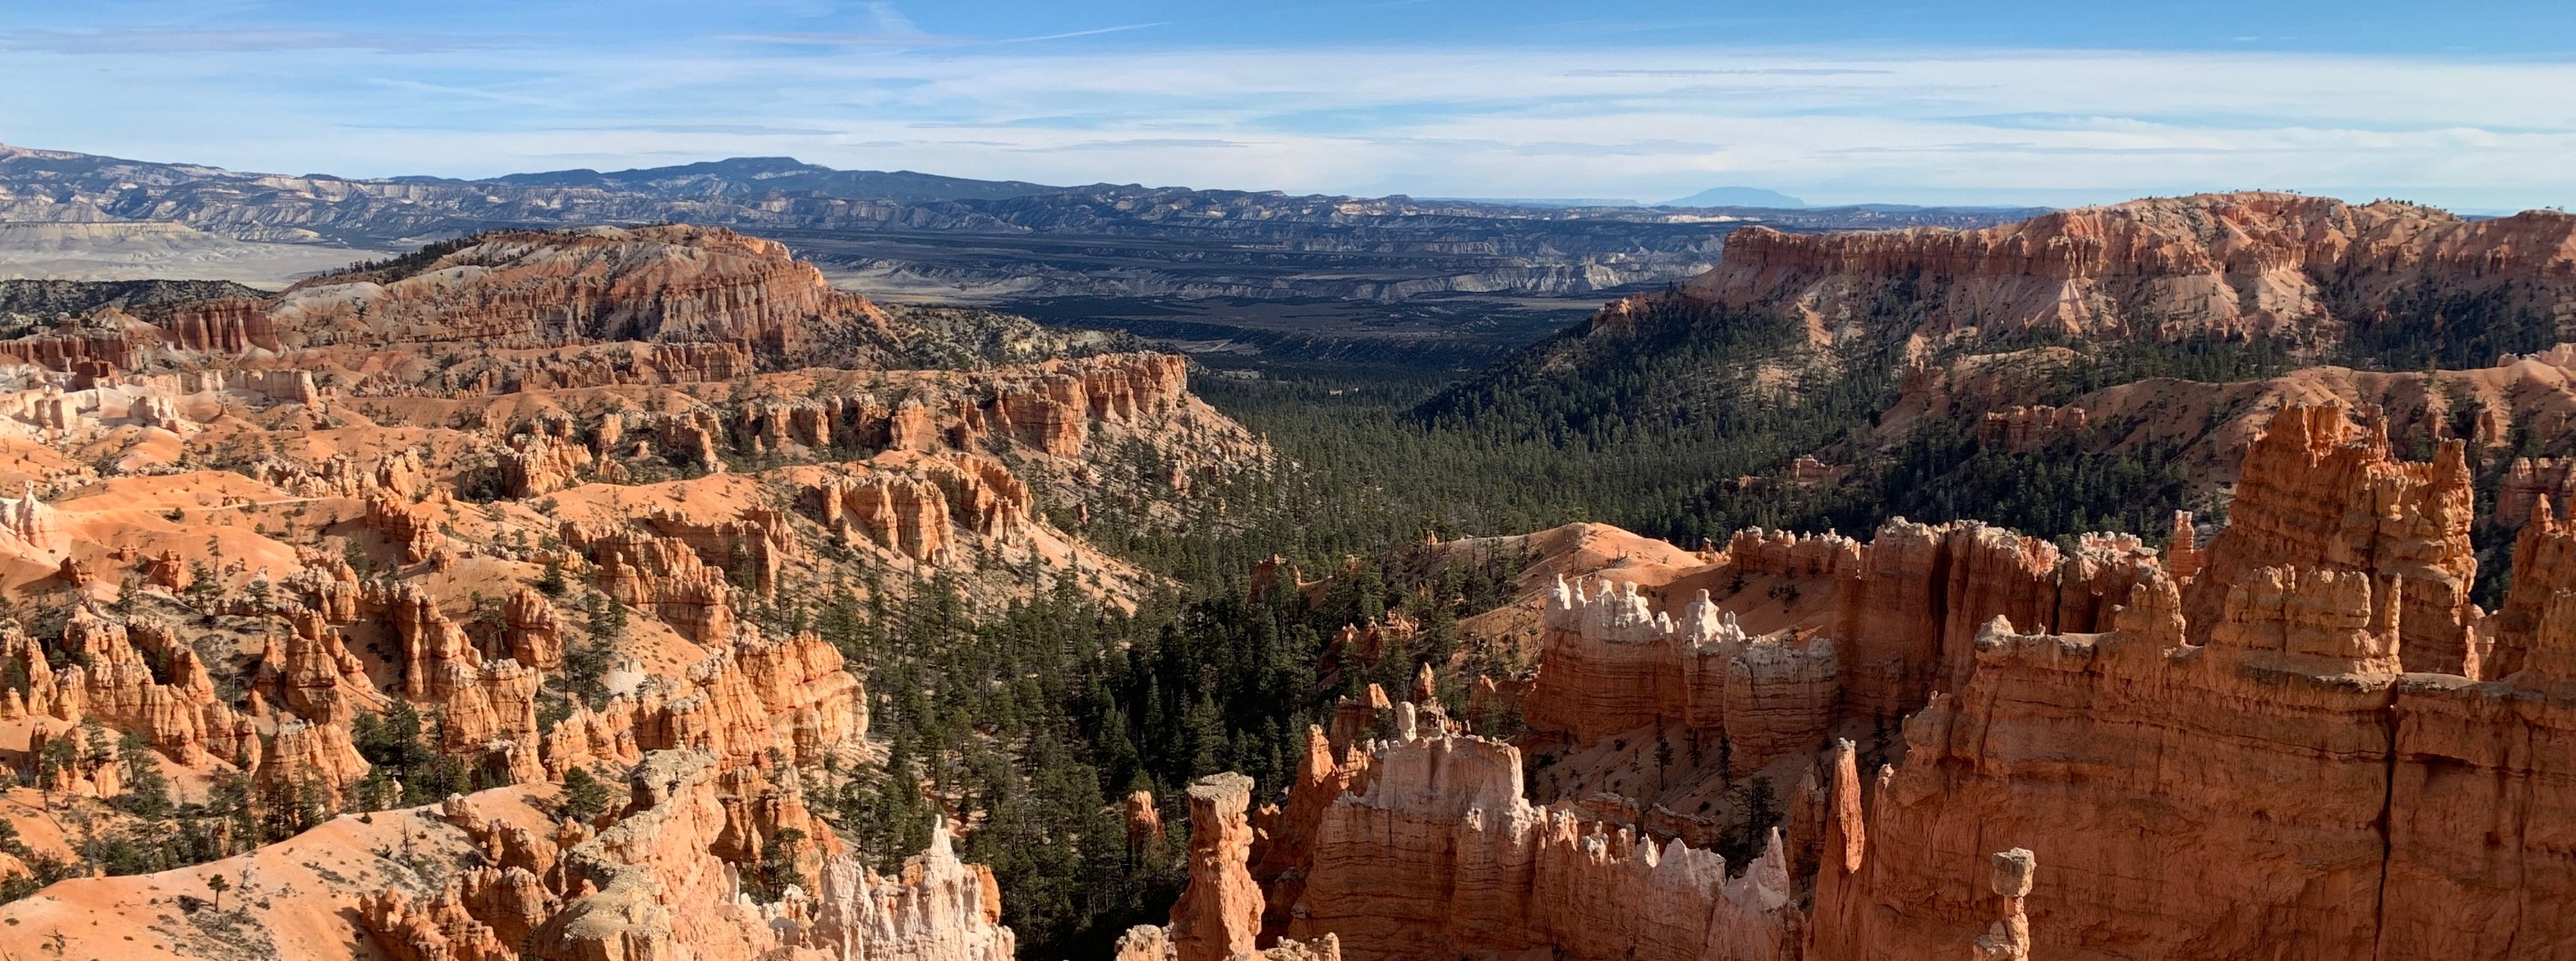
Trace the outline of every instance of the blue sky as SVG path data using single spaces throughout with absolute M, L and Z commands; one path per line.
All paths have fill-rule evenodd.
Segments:
M 1720 184 L 1768 187 L 1822 202 L 2084 203 L 2208 189 L 2286 188 L 2356 197 L 2399 196 L 2480 211 L 2576 202 L 2576 4 L 2321 2 L 2162 3 L 1630 2 L 1610 4 L 1372 0 L 1308 3 L 738 0 L 734 2 L 0 2 L 0 142 L 266 171 L 473 176 L 552 168 L 646 166 L 739 155 L 790 155 L 822 164 L 1067 183 L 1105 181 L 1371 194 L 1668 199 Z

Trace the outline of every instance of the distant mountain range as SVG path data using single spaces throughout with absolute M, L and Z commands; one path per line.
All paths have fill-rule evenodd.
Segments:
M 1377 198 L 1106 184 L 1067 186 L 950 177 L 906 171 L 847 171 L 784 158 L 745 158 L 610 172 L 581 169 L 507 175 L 476 180 L 415 176 L 374 179 L 246 173 L 193 164 L 152 162 L 0 145 L 0 222 L 169 221 L 249 241 L 377 243 L 414 240 L 497 226 L 675 221 L 840 230 L 915 229 L 958 231 L 1079 233 L 1149 223 L 1189 223 L 1195 229 L 1242 212 L 1256 219 L 1330 220 L 1377 225 L 1395 220 L 1602 219 L 1644 225 L 1756 222 L 1793 230 L 1982 225 L 2004 219 L 1988 208 L 1971 213 L 1892 205 L 1810 208 L 1775 192 L 1753 192 L 1784 201 L 1785 206 L 1703 205 L 1715 215 L 1644 208 L 1602 210 L 1627 201 L 1430 199 L 1397 195 Z
M 988 181 L 902 171 L 848 171 L 810 164 L 786 157 L 745 157 L 664 167 L 605 172 L 586 169 L 516 174 L 470 181 L 431 177 L 392 177 L 395 183 L 470 184 L 525 188 L 582 188 L 648 194 L 674 200 L 740 197 L 776 192 L 807 193 L 850 198 L 920 202 L 954 200 L 989 200 L 1066 191 L 1071 188 L 1018 181 Z
M 1756 207 L 1794 209 L 1808 206 L 1805 201 L 1773 190 L 1748 187 L 1715 187 L 1684 197 L 1664 202 L 1661 206 L 1682 207 Z
M 154 235 L 151 248 L 181 251 L 155 262 L 122 230 L 48 228 L 46 259 L 16 276 L 219 276 L 253 281 L 237 260 L 277 255 L 299 275 L 315 268 L 275 252 L 349 250 L 350 259 L 487 229 L 674 222 L 722 225 L 780 239 L 829 269 L 891 297 L 1010 301 L 1069 297 L 1405 300 L 1457 294 L 1588 298 L 1679 281 L 1713 265 L 1726 234 L 1747 223 L 1793 232 L 1913 226 L 1980 227 L 2036 213 L 1940 209 L 1572 207 L 1391 197 L 1376 198 L 1105 184 L 1070 186 L 957 178 L 912 172 L 844 171 L 784 158 L 744 158 L 626 171 L 567 170 L 468 180 L 422 177 L 374 179 L 244 173 L 209 167 L 0 146 L 0 224 L 178 225 L 203 237 Z M 122 246 L 107 269 L 84 270 L 72 248 L 89 235 L 115 235 Z

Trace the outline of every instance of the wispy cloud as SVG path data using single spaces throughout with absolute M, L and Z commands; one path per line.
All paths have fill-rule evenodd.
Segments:
M 984 40 L 964 36 L 931 34 L 920 31 L 898 15 L 881 19 L 874 31 L 806 31 L 727 34 L 722 39 L 763 44 L 805 46 L 906 49 L 1015 45 L 1113 34 L 1166 26 L 1167 22 L 1138 23 L 1037 35 Z
M 903 33 L 834 31 L 801 31 L 793 32 L 738 33 L 722 35 L 719 39 L 762 44 L 805 46 L 909 49 L 957 45 L 968 41 L 916 32 Z
M 1501 145 L 1523 156 L 1603 157 L 1619 156 L 1636 156 L 1645 157 L 1706 154 L 1723 149 L 1723 145 L 1704 141 L 1648 140 L 1617 143 L 1547 142 Z
M 871 0 L 860 5 L 875 22 L 880 31 L 889 34 L 921 34 L 920 29 L 889 0 Z
M 1771 76 L 1813 76 L 1880 75 L 1890 74 L 1895 71 L 1883 69 L 1865 69 L 1830 67 L 1799 68 L 1775 68 L 1721 69 L 1581 69 L 1568 71 L 1563 75 L 1571 77 L 1649 77 L 1653 78 L 1712 77 L 1738 75 Z
M 990 41 L 994 44 L 1015 44 L 1075 38 L 1117 33 L 1166 26 L 1169 22 L 1152 22 L 1131 24 L 1034 36 L 1017 37 Z
M 782 126 L 755 124 L 718 123 L 661 123 L 653 124 L 570 126 L 555 129 L 571 132 L 624 132 L 628 131 L 681 134 L 713 134 L 747 136 L 827 136 L 839 133 L 837 129 L 813 126 Z
M 1132 138 L 1133 139 L 1083 141 L 1034 147 L 1014 147 L 1013 150 L 1044 152 L 1071 151 L 1102 151 L 1201 149 L 1239 149 L 1251 147 L 1252 143 L 1212 138 Z
M 564 109 L 571 106 L 570 102 L 562 99 L 542 97 L 470 87 L 436 84 L 411 79 L 375 77 L 366 79 L 367 83 L 382 87 L 449 97 L 462 97 L 504 103 Z

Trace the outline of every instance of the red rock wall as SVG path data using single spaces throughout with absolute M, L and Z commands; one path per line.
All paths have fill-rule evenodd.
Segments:
M 1706 597 L 1663 613 L 1631 585 L 1558 585 L 1546 604 L 1541 668 L 1523 707 L 1528 726 L 1588 742 L 1658 724 L 1687 726 L 1729 740 L 1733 765 L 1751 771 L 1782 755 L 1812 750 L 1842 717 L 1893 721 L 1937 689 L 1957 686 L 1971 669 L 1974 632 L 1995 615 L 2056 630 L 2093 631 L 2155 556 L 2132 537 L 2088 535 L 2070 555 L 2051 543 L 1971 522 L 1930 526 L 1899 521 L 1888 523 L 1866 547 L 1842 538 L 1793 539 L 1754 531 L 1735 536 L 1723 558 L 1741 573 L 1840 580 L 1832 629 L 1822 637 L 1747 636 Z
M 2493 619 L 2493 648 L 2486 666 L 2488 676 L 2508 679 L 2531 666 L 2527 660 L 2541 642 L 2541 632 L 2549 625 L 2548 610 L 2559 593 L 2576 589 L 2576 523 L 2559 519 L 2548 501 L 2537 503 L 2530 519 L 2518 533 L 2513 558 L 2512 579 L 2500 609 Z
M 1979 425 L 1979 444 L 2019 452 L 2028 452 L 2059 438 L 2081 436 L 2090 426 L 2088 413 L 2080 407 L 2016 406 L 2008 410 L 1986 412 Z
M 2512 282 L 2519 297 L 2543 297 L 2568 288 L 2576 259 L 2576 218 L 2546 211 L 2475 222 L 2425 208 L 2386 202 L 2357 206 L 2329 199 L 2266 192 L 2155 199 L 2051 213 L 2027 221 L 1974 231 L 1926 229 L 1793 235 L 1753 226 L 1730 234 L 1720 265 L 1684 285 L 1684 297 L 1732 308 L 1777 308 L 1804 315 L 1818 338 L 1833 337 L 1842 317 L 1867 316 L 1873 299 L 1900 282 L 1939 294 L 1915 332 L 1936 338 L 1976 330 L 2007 333 L 2034 330 L 2083 335 L 2181 336 L 2196 333 L 2236 336 L 2320 330 L 2330 337 L 2352 322 L 2373 320 L 2391 310 L 2400 290 L 2428 275 L 2454 278 L 2464 287 L 2493 290 Z M 1638 308 L 1623 304 L 1596 317 L 1596 330 L 1633 326 Z M 2341 285 L 2345 298 L 2328 297 L 2327 284 Z M 2336 311 L 2357 300 L 2362 309 L 2348 316 Z
M 1567 585 L 1560 581 L 1547 601 L 1542 668 L 1523 706 L 1525 720 L 1533 730 L 1563 732 L 1584 743 L 1653 726 L 1686 726 L 1728 740 L 1736 773 L 1757 769 L 1778 757 L 1811 749 L 1835 720 L 1840 694 L 1836 643 L 1829 639 L 1801 640 L 1784 636 L 1749 637 L 1703 593 L 1683 608 L 1678 622 L 1665 614 L 1647 615 L 1650 603 L 1630 585 Z
M 617 340 L 669 343 L 746 343 L 773 356 L 797 359 L 820 347 L 820 338 L 839 329 L 865 331 L 883 344 L 891 335 L 885 315 L 862 297 L 835 291 L 812 265 L 794 259 L 783 245 L 717 228 L 661 226 L 626 230 L 599 228 L 573 232 L 509 232 L 489 234 L 406 277 L 346 275 L 323 278 L 328 290 L 292 290 L 271 301 L 269 315 L 281 338 L 302 346 L 457 341 L 505 349 Z M 174 330 L 215 327 L 220 311 L 200 308 L 173 319 Z
M 2576 500 L 2576 458 L 2517 458 L 2509 466 L 2499 485 L 2494 514 L 2496 523 L 2508 527 L 2519 527 L 2532 516 L 2535 507 L 2543 498 L 2560 509 Z
M 2569 715 L 2535 689 L 2397 672 L 2392 581 L 2363 573 L 2270 570 L 2231 591 L 2208 647 L 2182 645 L 2178 594 L 2161 578 L 2145 584 L 2114 634 L 2025 636 L 2000 623 L 1979 638 L 1971 683 L 1907 721 L 1907 757 L 1870 799 L 1859 868 L 1838 873 L 1830 856 L 1820 878 L 1814 956 L 1860 959 L 1962 954 L 1993 909 L 1962 877 L 1980 849 L 2025 846 L 2049 866 L 2029 899 L 2036 956 L 2073 958 L 2230 957 L 2512 957 L 2567 938 L 2566 905 L 2576 897 L 2576 845 L 2550 824 L 2576 768 Z M 2576 626 L 2576 606 L 2552 613 Z
M 195 305 L 174 314 L 164 329 L 164 339 L 172 345 L 188 350 L 239 355 L 254 349 L 274 351 L 282 349 L 271 318 L 258 301 L 224 300 Z
M 2469 538 L 2473 508 L 2471 480 L 2460 441 L 2445 441 L 2431 463 L 2401 461 L 2392 454 L 2384 423 L 2371 408 L 2356 426 L 2335 406 L 2284 408 L 2247 453 L 2226 528 L 2211 542 L 2185 601 L 2196 640 L 2213 627 L 2229 590 L 2258 568 L 2275 566 L 2364 571 L 2403 579 L 2401 654 L 2408 670 L 2481 675 L 2470 634 L 2478 617 L 2467 595 L 2477 569 Z
M 1569 810 L 1534 809 L 1520 794 L 1520 755 L 1510 746 L 1477 738 L 1421 737 L 1408 730 L 1404 740 L 1378 746 L 1370 763 L 1375 775 L 1365 794 L 1343 796 L 1329 807 L 1317 834 L 1311 867 L 1290 928 L 1293 937 L 1337 936 L 1344 954 L 1363 961 L 1543 949 L 1570 961 L 1621 959 L 1784 959 L 1796 956 L 1789 878 L 1776 836 L 1769 852 L 1732 880 L 1718 854 L 1636 838 L 1626 827 L 1587 820 Z

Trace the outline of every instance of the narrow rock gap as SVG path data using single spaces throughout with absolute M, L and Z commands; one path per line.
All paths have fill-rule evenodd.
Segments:
M 1951 547 L 1946 538 L 1933 553 L 1933 566 L 1927 577 L 1927 599 L 1930 609 L 1930 622 L 1935 640 L 1933 678 L 1919 690 L 1917 699 L 1928 701 L 1929 694 L 1952 689 L 1952 646 L 1960 640 L 1950 636 L 1949 614 L 1951 593 L 1953 589 Z M 1973 632 L 1968 642 L 1973 644 Z
M 2384 938 L 2386 889 L 2393 852 L 2393 809 L 2398 752 L 2398 732 L 2399 720 L 2392 700 L 2391 705 L 2379 710 L 2388 742 L 2383 757 L 2383 804 L 2376 823 L 2382 844 L 2378 881 L 2374 895 L 2373 921 L 2374 925 L 2373 958 L 2384 956 L 2382 942 Z

